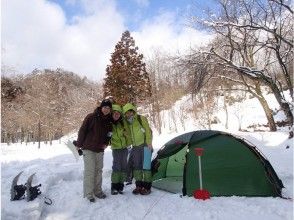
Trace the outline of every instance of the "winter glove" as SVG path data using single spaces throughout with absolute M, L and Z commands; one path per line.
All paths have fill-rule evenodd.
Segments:
M 79 155 L 82 156 L 83 154 L 83 153 L 82 149 L 77 146 L 77 142 L 75 139 L 73 142 L 74 147 L 75 145 Z
M 112 132 L 108 132 L 107 135 L 106 140 L 106 144 L 107 146 L 110 142 L 112 136 Z
M 78 149 L 78 153 L 81 157 L 83 154 L 83 152 L 81 148 Z
M 107 134 L 108 135 L 106 136 L 111 138 L 112 136 L 112 132 L 108 132 Z
M 147 144 L 147 146 L 151 151 L 152 152 L 153 152 L 153 148 L 152 144 Z

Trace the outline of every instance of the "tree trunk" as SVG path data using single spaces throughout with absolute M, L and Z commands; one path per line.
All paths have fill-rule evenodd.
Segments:
M 292 126 L 293 124 L 293 115 L 290 108 L 289 104 L 284 99 L 281 94 L 281 92 L 278 88 L 277 85 L 271 82 L 267 81 L 268 86 L 271 88 L 274 95 L 281 108 L 284 112 L 286 116 L 286 121 L 288 125 Z
M 249 89 L 249 92 L 255 97 L 257 98 L 261 105 L 265 113 L 268 123 L 270 131 L 277 131 L 277 129 L 276 124 L 274 120 L 273 113 L 268 104 L 262 93 L 260 85 L 260 81 L 258 80 L 254 82 L 255 88 L 254 86 L 254 91 L 253 91 Z M 247 87 L 249 88 L 249 86 Z
M 153 123 L 157 130 L 158 130 L 158 131 L 160 135 L 162 131 L 161 130 L 162 124 L 160 114 L 160 110 L 158 101 L 153 101 L 152 106 L 152 113 L 151 111 L 152 119 Z
M 162 123 L 160 113 L 159 100 L 157 99 L 155 108 L 156 114 L 158 125 L 158 131 L 160 135 L 162 132 Z
M 208 126 L 208 130 L 211 130 L 211 117 L 210 113 L 206 108 L 205 112 L 206 110 L 206 117 Z
M 228 129 L 228 116 L 229 118 L 228 114 L 227 101 L 227 95 L 225 91 L 224 92 L 224 104 L 225 118 L 225 128 Z
M 257 98 L 262 106 L 266 116 L 269 126 L 270 131 L 277 131 L 277 129 L 274 119 L 272 112 L 272 111 L 269 107 L 268 103 L 267 102 L 261 93 L 260 95 L 259 93 L 259 97 L 258 95 Z
M 157 128 L 157 125 L 155 117 L 156 117 L 155 107 L 155 103 L 152 101 L 150 106 L 151 106 L 150 110 L 151 108 L 150 114 L 153 125 Z
M 40 149 L 41 135 L 41 123 L 39 119 L 38 126 L 38 148 Z
M 173 125 L 175 129 L 176 134 L 178 132 L 176 120 L 175 113 L 173 109 L 171 109 L 171 117 Z

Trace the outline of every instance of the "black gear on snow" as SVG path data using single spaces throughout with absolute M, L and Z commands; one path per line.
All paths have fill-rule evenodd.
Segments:
M 41 194 L 41 192 L 39 188 L 41 187 L 41 184 L 35 185 L 37 186 L 32 186 L 33 176 L 34 178 L 35 173 L 31 175 L 30 175 L 25 184 L 17 185 L 18 180 L 23 171 L 21 171 L 18 175 L 14 177 L 11 187 L 11 201 L 24 199 L 26 197 L 27 202 L 28 201 L 31 201 L 35 199 L 37 196 Z M 48 205 L 50 205 L 52 204 L 52 200 L 46 197 L 44 203 Z
M 24 185 L 17 185 L 18 180 L 20 176 L 23 172 L 22 170 L 18 175 L 15 176 L 12 182 L 11 189 L 10 194 L 11 192 L 11 198 L 10 200 L 12 201 L 17 200 L 24 199 L 24 195 L 26 190 L 26 186 Z
M 35 174 L 36 173 L 32 174 L 27 180 L 26 185 L 26 196 L 27 201 L 31 201 L 35 199 L 37 196 L 41 194 L 41 192 L 39 188 L 41 187 L 41 184 L 34 186 L 32 186 L 32 181 Z
M 15 193 L 14 197 L 11 199 L 12 201 L 15 200 L 19 200 L 24 199 L 25 196 L 24 195 L 26 190 L 26 186 L 22 185 L 15 185 L 14 187 Z

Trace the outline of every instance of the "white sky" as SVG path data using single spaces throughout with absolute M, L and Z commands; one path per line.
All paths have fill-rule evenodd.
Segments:
M 66 14 L 60 5 L 44 0 L 1 0 L 2 23 L 1 38 L 2 64 L 17 70 L 17 73 L 29 73 L 36 68 L 40 69 L 49 68 L 55 69 L 59 67 L 80 74 L 94 80 L 101 80 L 104 76 L 106 67 L 109 62 L 110 57 L 115 45 L 119 40 L 122 33 L 129 27 L 126 27 L 127 20 L 119 11 L 114 1 L 107 1 L 103 0 L 95 1 L 91 1 L 85 0 L 80 2 L 86 13 L 78 14 L 68 21 Z M 179 20 L 175 13 L 167 10 L 158 13 L 156 17 L 150 17 L 139 24 L 139 27 L 130 34 L 135 38 L 136 44 L 145 56 L 154 48 L 161 48 L 173 52 L 185 50 L 192 46 L 207 42 L 208 37 L 203 33 L 187 28 L 184 18 Z

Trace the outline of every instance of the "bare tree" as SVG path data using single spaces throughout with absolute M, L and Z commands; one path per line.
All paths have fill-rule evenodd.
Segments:
M 221 15 L 218 17 L 212 16 L 201 23 L 203 24 L 215 33 L 217 37 L 216 42 L 205 55 L 215 57 L 218 63 L 228 69 L 235 70 L 235 73 L 248 78 L 257 85 L 267 85 L 272 91 L 285 114 L 287 118 L 287 123 L 293 126 L 293 116 L 290 107 L 290 103 L 287 102 L 284 95 L 284 90 L 288 89 L 293 99 L 293 80 L 291 66 L 293 59 L 293 40 L 291 36 L 291 27 L 293 23 L 292 14 L 285 6 L 290 3 L 287 1 L 268 1 L 250 0 L 232 1 L 220 0 L 219 2 L 222 8 Z M 254 92 L 258 92 L 258 86 Z
M 150 100 L 151 110 L 150 114 L 152 118 L 153 123 L 161 134 L 161 127 L 164 126 L 164 120 L 162 120 L 163 114 L 165 114 L 163 110 L 169 109 L 173 106 L 174 102 L 184 95 L 185 93 L 186 80 L 181 70 L 174 63 L 173 57 L 169 54 L 159 49 L 153 50 L 151 56 L 146 58 L 146 70 L 150 75 L 150 79 L 152 91 L 152 95 Z M 169 117 L 174 117 L 174 113 L 169 113 Z

